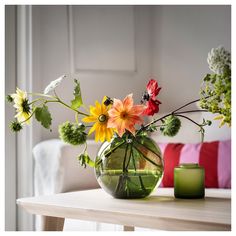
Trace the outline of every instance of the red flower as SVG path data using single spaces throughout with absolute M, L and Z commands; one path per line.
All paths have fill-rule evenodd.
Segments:
M 143 114 L 145 115 L 149 115 L 153 116 L 154 114 L 159 112 L 159 106 L 161 103 L 160 101 L 156 99 L 156 97 L 159 93 L 161 89 L 161 87 L 158 87 L 158 84 L 156 80 L 152 79 L 148 82 L 146 89 L 147 87 L 147 91 L 144 94 L 142 100 L 142 101 L 146 101 L 146 105 L 147 107 L 144 112 Z
M 147 88 L 148 95 L 153 99 L 155 99 L 155 98 L 159 93 L 161 89 L 161 87 L 158 87 L 158 84 L 156 80 L 152 79 L 148 82 L 146 89 Z

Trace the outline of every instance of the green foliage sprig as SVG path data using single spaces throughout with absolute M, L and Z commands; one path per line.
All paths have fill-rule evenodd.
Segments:
M 221 120 L 220 127 L 226 124 L 231 127 L 231 54 L 222 47 L 218 47 L 209 53 L 208 58 L 209 68 L 215 73 L 208 74 L 204 77 L 200 92 L 201 99 L 200 100 L 200 107 L 209 111 L 210 112 L 219 115 L 215 119 Z
M 91 160 L 87 152 L 88 151 L 85 151 L 81 153 L 77 158 L 80 163 L 80 165 L 84 167 L 85 169 L 88 164 L 90 167 L 94 167 L 95 166 L 95 162 Z

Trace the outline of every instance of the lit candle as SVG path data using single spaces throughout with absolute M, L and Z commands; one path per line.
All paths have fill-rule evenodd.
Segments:
M 204 185 L 205 179 L 205 173 L 204 168 L 200 167 L 198 164 L 192 163 L 181 164 L 177 167 L 175 167 L 174 172 L 174 194 L 176 198 L 204 198 L 205 194 L 205 183 Z

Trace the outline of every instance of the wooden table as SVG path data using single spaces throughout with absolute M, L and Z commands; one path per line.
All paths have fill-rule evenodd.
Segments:
M 178 199 L 174 198 L 172 193 L 164 189 L 159 188 L 156 192 L 146 199 L 127 200 L 113 198 L 101 189 L 90 190 L 57 194 L 53 195 L 18 199 L 16 203 L 31 213 L 43 216 L 44 224 L 43 230 L 50 231 L 58 231 L 63 230 L 64 219 L 68 218 L 92 221 L 117 224 L 124 225 L 124 231 L 132 231 L 135 227 L 140 227 L 164 230 L 198 230 L 227 231 L 231 230 L 231 199 L 212 197 L 212 191 L 206 190 L 206 199 L 197 199 L 193 200 L 187 199 Z

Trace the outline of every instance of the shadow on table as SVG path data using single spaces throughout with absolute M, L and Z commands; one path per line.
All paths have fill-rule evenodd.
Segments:
M 149 196 L 149 197 L 141 199 L 133 199 L 136 201 L 140 203 L 142 202 L 146 204 L 148 203 L 152 203 L 157 202 L 155 203 L 175 202 L 185 202 L 185 203 L 194 201 L 196 202 L 203 203 L 207 201 L 208 202 L 216 202 L 220 204 L 221 202 L 225 202 L 225 199 L 221 198 L 213 197 L 208 197 L 197 199 L 184 199 L 176 198 L 173 196 Z

